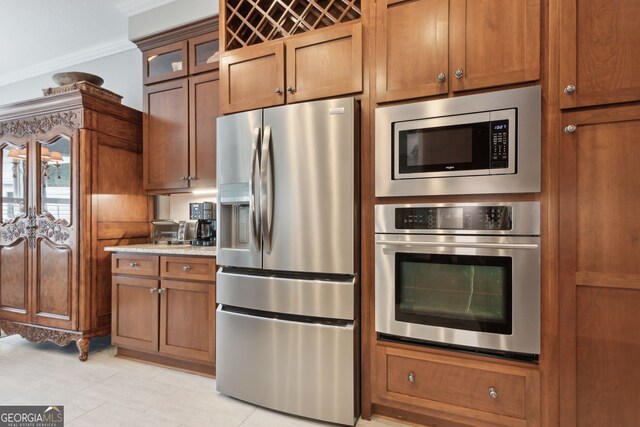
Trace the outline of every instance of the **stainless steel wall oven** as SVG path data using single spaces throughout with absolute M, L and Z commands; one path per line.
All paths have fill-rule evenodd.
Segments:
M 540 265 L 539 202 L 514 202 L 508 203 L 464 204 L 376 205 L 376 249 L 375 253 L 376 331 L 388 338 L 406 339 L 440 344 L 534 359 L 540 352 Z

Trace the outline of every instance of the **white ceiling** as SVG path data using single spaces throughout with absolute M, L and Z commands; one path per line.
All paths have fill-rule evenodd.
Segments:
M 0 0 L 0 16 L 2 20 L 0 27 L 0 86 L 52 71 L 74 64 L 123 51 L 135 46 L 128 40 L 128 17 L 173 1 L 167 0 Z

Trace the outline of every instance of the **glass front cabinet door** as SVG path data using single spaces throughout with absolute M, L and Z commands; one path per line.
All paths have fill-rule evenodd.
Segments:
M 73 307 L 77 298 L 77 265 L 74 254 L 77 250 L 75 230 L 77 221 L 77 191 L 73 191 L 77 174 L 74 168 L 77 163 L 74 159 L 76 155 L 72 137 L 65 130 L 61 132 L 54 131 L 36 138 L 34 145 L 37 161 L 32 170 L 37 177 L 37 189 L 34 193 L 33 204 L 36 230 L 34 244 L 35 289 L 34 296 L 36 303 L 34 307 L 35 323 L 42 325 L 70 329 L 77 327 Z
M 29 153 L 27 139 L 13 139 L 6 137 L 0 139 L 0 173 L 2 177 L 2 191 L 0 197 L 1 216 L 0 227 L 0 319 L 4 320 L 27 321 L 29 316 L 28 303 L 28 271 L 27 267 L 29 248 L 28 240 L 29 224 L 27 216 L 27 211 L 29 192 L 28 166 L 29 162 Z

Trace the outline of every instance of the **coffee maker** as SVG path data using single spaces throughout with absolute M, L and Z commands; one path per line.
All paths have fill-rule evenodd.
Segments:
M 216 246 L 216 233 L 215 204 L 212 202 L 203 202 L 201 203 L 190 203 L 190 220 L 197 220 L 195 228 L 195 232 L 194 239 L 190 242 L 194 246 Z

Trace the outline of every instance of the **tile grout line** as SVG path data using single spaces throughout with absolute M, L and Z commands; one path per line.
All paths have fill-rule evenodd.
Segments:
M 247 420 L 257 409 L 257 407 L 253 407 L 252 411 L 248 414 L 238 426 L 239 427 L 241 427 Z

